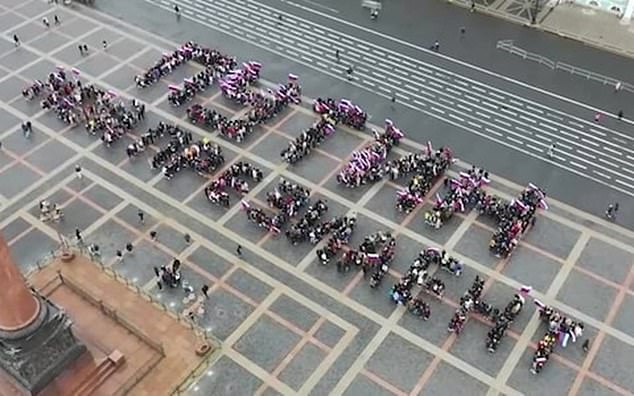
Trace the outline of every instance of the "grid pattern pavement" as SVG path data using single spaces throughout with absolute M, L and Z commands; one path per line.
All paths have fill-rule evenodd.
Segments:
M 540 214 L 537 224 L 509 260 L 498 260 L 488 253 L 488 240 L 494 225 L 474 212 L 456 216 L 438 232 L 426 228 L 421 217 L 431 200 L 406 217 L 394 210 L 394 194 L 400 184 L 386 180 L 354 191 L 338 186 L 334 177 L 351 152 L 369 141 L 369 135 L 342 128 L 308 158 L 292 168 L 280 160 L 279 151 L 316 118 L 307 108 L 294 106 L 259 129 L 241 146 L 184 122 L 184 111 L 167 104 L 167 86 L 197 71 L 196 66 L 186 65 L 152 88 L 138 91 L 131 78 L 175 45 L 118 23 L 92 11 L 54 8 L 39 0 L 24 2 L 1 0 L 0 13 L 4 34 L 0 42 L 0 126 L 0 226 L 25 272 L 56 245 L 57 232 L 70 236 L 76 227 L 83 230 L 84 238 L 101 246 L 104 263 L 180 313 L 191 306 L 182 290 L 156 288 L 152 268 L 178 257 L 183 261 L 183 278 L 195 288 L 209 284 L 211 294 L 199 323 L 222 342 L 222 353 L 190 390 L 204 394 L 412 394 L 450 392 L 472 389 L 474 394 L 536 394 L 551 391 L 573 394 L 634 394 L 634 381 L 628 376 L 634 342 L 631 314 L 634 302 L 634 234 L 555 202 L 552 211 Z M 264 205 L 266 192 L 272 190 L 280 176 L 311 189 L 313 198 L 328 199 L 330 216 L 357 211 L 359 223 L 351 244 L 357 245 L 367 233 L 387 229 L 397 236 L 397 253 L 390 274 L 378 290 L 370 289 L 359 272 L 342 275 L 318 263 L 312 246 L 292 247 L 284 237 L 275 237 L 247 223 L 234 195 L 229 210 L 209 205 L 202 191 L 208 180 L 184 171 L 168 182 L 146 164 L 157 147 L 130 161 L 123 148 L 139 133 L 161 121 L 181 124 L 198 135 L 207 136 L 221 145 L 228 164 L 246 160 L 264 169 L 265 177 L 246 197 L 257 205 Z M 521 284 L 532 284 L 535 296 L 583 321 L 593 344 L 586 355 L 577 344 L 559 350 L 541 375 L 533 378 L 528 369 L 535 344 L 544 332 L 530 303 L 494 356 L 487 353 L 483 344 L 489 324 L 474 315 L 459 338 L 445 330 L 458 299 L 476 274 L 487 278 L 486 298 L 498 306 L 506 303 Z M 109 149 L 79 128 L 72 129 L 21 96 L 19 91 L 34 78 L 43 78 L 57 65 L 80 68 L 84 80 L 118 92 L 121 97 L 136 97 L 148 104 L 146 121 Z M 431 301 L 432 319 L 423 323 L 390 302 L 386 292 L 422 248 L 441 245 L 468 264 L 461 278 L 444 277 L 448 292 L 441 301 Z M 234 118 L 244 112 L 212 89 L 194 100 Z M 66 219 L 55 225 L 38 221 L 38 202 L 45 198 L 63 205 Z M 505 197 L 516 196 L 521 187 L 496 177 L 490 189 Z M 31 118 L 35 132 L 29 141 L 21 136 L 20 121 Z M 136 250 L 119 263 L 114 254 L 131 240 Z M 61 26 L 44 29 L 40 18 L 57 14 L 62 20 Z M 393 155 L 422 149 L 408 140 Z M 72 174 L 75 163 L 82 163 L 85 177 L 80 180 Z M 91 47 L 89 56 L 81 56 L 76 46 L 85 42 Z M 16 31 L 23 45 L 15 50 L 10 40 Z M 138 223 L 137 210 L 147 213 L 144 224 Z M 244 247 L 242 257 L 233 254 L 238 243 Z M 194 243 L 187 244 L 182 235 L 191 234 Z M 159 234 L 155 242 L 148 235 L 153 229 Z M 101 40 L 109 41 L 108 50 L 101 50 Z M 443 186 L 436 185 L 430 196 Z

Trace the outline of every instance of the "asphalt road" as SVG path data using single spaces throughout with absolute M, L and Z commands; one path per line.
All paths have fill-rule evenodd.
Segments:
M 287 72 L 300 74 L 305 94 L 312 96 L 347 97 L 358 103 L 372 115 L 372 121 L 380 125 L 385 117 L 393 118 L 409 137 L 420 142 L 431 139 L 435 145 L 449 144 L 461 158 L 520 183 L 534 182 L 546 188 L 550 195 L 589 212 L 601 214 L 608 202 L 621 201 L 620 222 L 631 228 L 634 211 L 628 203 L 634 195 L 634 137 L 632 125 L 605 117 L 599 125 L 592 121 L 594 111 L 583 106 L 584 98 L 555 85 L 551 87 L 533 64 L 518 61 L 506 53 L 496 52 L 487 58 L 502 68 L 497 70 L 482 59 L 479 64 L 467 55 L 460 61 L 438 55 L 407 41 L 408 35 L 415 34 L 418 24 L 389 22 L 389 9 L 408 6 L 406 1 L 392 0 L 381 16 L 380 24 L 399 30 L 402 35 L 393 38 L 355 24 L 354 18 L 368 18 L 366 13 L 353 13 L 349 2 L 344 2 L 349 11 L 336 13 L 309 3 L 293 3 L 270 0 L 259 1 L 189 0 L 179 2 L 184 17 L 178 22 L 171 12 L 172 2 L 156 0 L 133 2 L 115 0 L 97 5 L 100 9 L 175 41 L 195 40 L 236 55 L 242 60 L 255 59 L 265 64 L 264 77 L 272 81 L 283 81 Z M 581 93 L 598 97 L 609 91 L 608 97 L 619 106 L 625 95 L 616 94 L 595 83 L 581 81 Z M 517 63 L 514 71 L 524 70 L 524 84 L 512 74 L 498 73 L 508 61 Z M 545 151 L 554 141 L 558 146 L 552 159 L 546 158 Z M 353 82 L 346 81 L 345 70 L 349 64 L 354 67 Z M 452 48 L 440 37 L 442 55 L 451 54 Z M 509 31 L 526 29 L 500 21 Z M 482 25 L 489 25 L 491 18 L 477 15 Z M 474 27 L 467 25 L 468 35 L 464 40 L 472 40 Z M 566 85 L 575 86 L 579 77 L 565 76 L 572 80 Z M 387 99 L 395 94 L 398 105 L 392 106 Z M 607 62 L 613 55 L 597 52 Z M 478 46 L 472 45 L 469 53 L 480 53 Z M 572 51 L 577 50 L 576 45 L 566 41 Z M 484 43 L 481 52 L 485 55 L 488 47 Z M 442 27 L 443 21 L 434 19 L 436 24 Z M 335 59 L 338 49 L 341 60 Z M 351 21 L 333 19 L 346 17 Z M 494 57 L 504 58 L 499 63 Z
M 528 83 L 553 91 L 570 98 L 611 111 L 622 109 L 634 119 L 634 94 L 615 95 L 612 89 L 562 71 L 554 71 L 495 49 L 498 40 L 513 40 L 518 47 L 545 56 L 554 61 L 560 61 L 624 81 L 634 82 L 631 71 L 634 67 L 634 60 L 603 51 L 576 41 L 568 40 L 527 27 L 523 27 L 494 17 L 479 13 L 472 13 L 461 7 L 439 0 L 383 0 L 384 7 L 377 21 L 370 20 L 367 10 L 361 10 L 360 1 L 316 0 L 259 0 L 267 4 L 278 7 L 286 5 L 290 9 L 309 7 L 315 10 L 427 48 L 436 40 L 440 41 L 442 53 Z M 466 27 L 466 35 L 460 35 L 460 27 Z

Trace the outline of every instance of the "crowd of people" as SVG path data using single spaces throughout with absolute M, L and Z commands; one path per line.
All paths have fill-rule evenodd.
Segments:
M 549 327 L 544 337 L 538 343 L 537 347 L 532 359 L 531 372 L 537 375 L 544 367 L 558 343 L 565 349 L 571 339 L 573 343 L 583 335 L 584 328 L 584 324 L 567 317 L 552 307 L 547 306 L 538 300 L 534 300 L 539 312 L 539 319 Z M 588 340 L 585 341 L 583 349 L 587 351 L 588 345 Z
M 297 222 L 291 225 L 285 234 L 289 241 L 294 245 L 307 241 L 308 241 L 312 244 L 316 244 L 320 241 L 324 234 L 324 230 L 327 223 L 320 223 L 320 221 L 324 215 L 328 210 L 327 201 L 319 199 L 308 207 L 303 217 Z
M 325 99 L 317 98 L 313 104 L 313 110 L 322 117 L 314 123 L 300 134 L 295 140 L 290 142 L 288 147 L 281 151 L 281 155 L 284 161 L 293 164 L 309 155 L 313 149 L 317 148 L 326 138 L 334 134 L 337 125 L 340 124 L 346 125 L 359 130 L 365 129 L 365 124 L 367 120 L 367 113 L 349 100 L 343 99 L 338 102 L 331 98 Z
M 262 65 L 256 62 L 246 62 L 238 69 L 236 59 L 189 41 L 173 52 L 166 54 L 150 68 L 134 78 L 138 88 L 150 87 L 188 61 L 199 62 L 205 69 L 184 81 L 183 88 L 171 85 L 168 99 L 174 106 L 180 106 L 217 81 L 224 97 L 249 108 L 244 118 L 230 119 L 197 103 L 187 110 L 188 121 L 219 132 L 228 139 L 242 142 L 255 127 L 280 113 L 288 106 L 301 101 L 301 90 L 297 76 L 290 74 L 287 83 L 266 91 L 253 89 L 259 78 Z M 320 199 L 310 204 L 310 190 L 282 178 L 274 189 L 267 194 L 266 201 L 273 214 L 242 199 L 241 204 L 249 221 L 271 232 L 278 233 L 294 218 L 302 216 L 287 228 L 285 235 L 293 245 L 306 242 L 316 245 L 328 238 L 316 251 L 317 258 L 324 266 L 334 261 L 339 272 L 346 273 L 355 268 L 361 269 L 371 288 L 380 286 L 395 256 L 397 240 L 390 232 L 377 232 L 367 235 L 356 250 L 349 245 L 357 224 L 356 214 L 323 219 L 328 210 L 327 202 Z M 373 131 L 374 140 L 359 151 L 352 153 L 352 158 L 337 175 L 337 181 L 351 189 L 389 177 L 393 180 L 412 176 L 406 187 L 398 192 L 396 208 L 408 214 L 419 205 L 437 180 L 444 175 L 454 161 L 452 152 L 447 146 L 434 151 L 429 143 L 421 153 L 407 155 L 390 162 L 387 156 L 405 135 L 391 120 L 386 120 L 384 132 Z M 535 223 L 537 209 L 546 207 L 544 191 L 531 184 L 515 199 L 509 202 L 485 192 L 484 187 L 489 184 L 488 172 L 474 167 L 455 178 L 447 179 L 445 196 L 438 196 L 432 209 L 424 215 L 428 225 L 438 229 L 455 213 L 475 208 L 482 214 L 494 217 L 498 226 L 489 247 L 497 257 L 507 257 L 517 244 L 520 236 Z M 54 110 L 59 118 L 69 124 L 83 123 L 90 134 L 99 134 L 108 146 L 134 128 L 144 118 L 145 106 L 133 99 L 128 106 L 113 93 L 81 82 L 78 70 L 72 69 L 72 80 L 61 66 L 44 81 L 37 80 L 21 92 L 27 100 L 41 99 L 42 108 Z M 169 179 L 186 167 L 207 178 L 225 163 L 221 148 L 206 138 L 195 141 L 192 133 L 175 125 L 161 122 L 125 147 L 131 160 L 165 137 L 170 141 L 151 158 L 151 168 L 158 169 Z M 404 305 L 410 313 L 425 320 L 431 317 L 431 307 L 421 296 L 427 294 L 439 299 L 444 297 L 445 285 L 437 269 L 459 277 L 464 271 L 464 263 L 444 250 L 431 247 L 420 252 L 408 269 L 388 293 L 394 304 Z M 367 113 L 350 101 L 318 98 L 313 104 L 313 111 L 321 116 L 311 127 L 301 133 L 281 154 L 284 161 L 293 164 L 305 157 L 335 131 L 340 124 L 359 130 L 366 129 Z M 492 323 L 485 344 L 489 352 L 494 352 L 525 304 L 525 298 L 519 293 L 500 311 L 482 299 L 485 281 L 477 275 L 472 285 L 460 299 L 459 305 L 448 325 L 448 331 L 460 334 L 471 313 L 481 315 Z M 533 359 L 532 372 L 537 373 L 542 369 L 558 342 L 564 347 L 582 335 L 583 325 L 536 301 L 542 321 L 549 325 L 548 332 L 539 343 Z M 243 196 L 250 192 L 249 180 L 258 183 L 263 179 L 263 172 L 252 164 L 242 161 L 231 165 L 203 190 L 208 201 L 226 208 L 230 206 L 230 189 Z M 154 267 L 158 287 L 182 288 L 181 262 L 175 258 L 171 264 Z M 44 221 L 60 221 L 64 215 L 61 207 L 45 200 L 40 202 L 40 218 Z
M 156 129 L 151 129 L 144 135 L 147 141 L 152 141 L 157 138 L 165 135 L 169 135 L 170 139 L 166 147 L 159 150 L 152 158 L 150 162 L 152 169 L 160 169 L 163 174 L 168 180 L 172 178 L 183 169 L 187 168 L 191 169 L 201 176 L 209 176 L 219 167 L 224 163 L 224 157 L 220 146 L 212 143 L 207 137 L 194 143 L 192 133 L 175 125 L 169 125 L 165 123 L 159 123 Z M 129 154 L 133 154 L 138 152 L 139 140 L 129 146 Z M 140 141 L 143 145 L 143 136 Z
M 253 101 L 252 93 L 248 88 L 259 80 L 262 64 L 252 61 L 251 62 L 243 63 L 242 68 L 234 70 L 222 78 L 219 84 L 222 93 L 224 97 L 237 103 L 244 106 Z
M 289 220 L 297 215 L 300 209 L 308 205 L 310 195 L 310 191 L 298 184 L 290 182 L 284 178 L 280 178 L 278 185 L 273 190 L 267 193 L 267 203 L 269 208 L 279 210 L 275 217 L 277 227 L 285 225 Z
M 194 105 L 187 110 L 190 122 L 204 126 L 211 130 L 219 130 L 222 136 L 241 144 L 253 131 L 255 127 L 271 119 L 288 107 L 291 103 L 298 104 L 301 100 L 301 88 L 296 75 L 289 74 L 287 84 L 281 84 L 274 90 L 269 89 L 265 91 L 259 90 L 246 90 L 245 94 L 248 98 L 245 103 L 249 106 L 246 116 L 238 119 L 228 119 L 214 110 L 208 109 L 198 104 Z
M 471 286 L 460 299 L 459 306 L 454 313 L 448 325 L 448 331 L 460 334 L 467 320 L 469 313 L 479 308 L 483 305 L 480 300 L 484 286 L 484 280 L 477 275 Z M 479 312 L 482 312 L 481 308 Z
M 327 242 L 324 247 L 320 248 L 316 251 L 317 258 L 319 259 L 321 264 L 326 265 L 342 251 L 343 247 L 348 245 L 356 227 L 357 221 L 356 213 L 345 216 L 338 216 L 329 221 L 326 226 L 321 229 L 322 235 L 318 236 L 322 240 L 326 235 L 331 234 Z
M 486 212 L 493 215 L 497 223 L 497 229 L 491 239 L 489 247 L 492 252 L 498 257 L 508 257 L 518 244 L 520 238 L 530 227 L 534 226 L 536 219 L 536 213 L 538 209 L 548 209 L 547 205 L 545 201 L 545 192 L 533 184 L 529 184 L 519 197 L 506 204 L 500 205 L 494 210 L 487 209 Z
M 123 100 L 117 99 L 118 95 L 114 92 L 101 89 L 91 84 L 83 84 L 79 78 L 80 72 L 74 67 L 71 71 L 72 79 L 63 67 L 58 66 L 56 70 L 50 73 L 45 81 L 36 80 L 22 91 L 23 97 L 28 100 L 40 99 L 40 104 L 43 109 L 54 111 L 58 119 L 65 123 L 73 126 L 83 124 L 89 134 L 94 135 L 100 134 L 101 139 L 107 147 L 133 129 L 139 121 L 144 119 L 145 113 L 145 105 L 135 100 L 130 101 L 130 105 L 126 106 Z
M 189 41 L 170 53 L 166 53 L 150 67 L 141 74 L 137 75 L 134 79 L 136 84 L 139 88 L 143 88 L 151 86 L 158 82 L 161 78 L 170 74 L 176 69 L 190 61 L 195 61 L 208 69 L 209 75 L 215 79 L 225 74 L 234 69 L 237 65 L 235 58 L 222 54 L 219 50 L 203 47 L 193 41 Z
M 461 213 L 474 207 L 477 203 L 481 195 L 482 188 L 490 182 L 488 178 L 488 172 L 474 166 L 466 172 L 460 172 L 459 177 L 447 180 L 447 190 L 442 198 L 437 193 L 434 206 L 424 214 L 426 224 L 436 229 L 440 228 L 452 217 L 455 212 Z
M 220 176 L 205 187 L 204 192 L 209 202 L 228 208 L 230 205 L 230 197 L 226 189 L 233 190 L 242 195 L 248 194 L 250 188 L 247 180 L 243 179 L 248 176 L 253 182 L 258 183 L 263 179 L 263 172 L 258 168 L 247 162 L 240 161 L 231 165 L 228 169 L 223 172 Z
M 429 192 L 436 181 L 443 176 L 453 162 L 453 153 L 447 146 L 434 151 L 430 142 L 428 142 L 425 151 L 415 154 L 409 154 L 400 158 L 387 163 L 385 172 L 392 180 L 396 180 L 407 175 L 413 174 L 406 188 L 397 191 L 396 208 L 402 212 L 409 213 L 418 205 L 424 201 L 425 195 Z
M 353 152 L 351 160 L 348 163 L 337 175 L 337 181 L 342 184 L 350 188 L 356 188 L 362 185 L 376 182 L 383 178 L 385 172 L 385 168 L 384 164 L 388 155 L 394 146 L 398 145 L 400 140 L 405 136 L 403 132 L 395 126 L 393 122 L 387 119 L 384 132 L 373 131 L 374 137 L 374 141 L 359 151 Z
M 490 318 L 494 324 L 487 334 L 486 347 L 490 353 L 494 353 L 497 349 L 500 342 L 506 333 L 507 330 L 520 313 L 525 303 L 525 298 L 520 294 L 515 294 L 512 300 L 507 305 L 501 313 Z
M 435 202 L 432 208 L 424 214 L 425 223 L 435 229 L 441 228 L 456 212 L 461 213 L 474 209 L 478 210 L 480 214 L 492 217 L 497 222 L 497 228 L 492 237 L 489 246 L 491 251 L 498 257 L 508 257 L 516 247 L 520 237 L 536 222 L 536 213 L 538 209 L 548 209 L 545 200 L 545 192 L 535 185 L 531 184 L 515 199 L 509 202 L 497 196 L 488 194 L 483 188 L 490 183 L 488 171 L 474 167 L 465 172 L 460 172 L 458 177 L 450 179 L 445 179 L 446 191 L 443 197 L 437 194 Z M 399 197 L 407 195 L 401 191 Z

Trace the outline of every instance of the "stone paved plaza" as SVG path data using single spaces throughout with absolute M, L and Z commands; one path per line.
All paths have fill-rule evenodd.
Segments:
M 406 217 L 394 209 L 394 195 L 399 186 L 387 180 L 355 191 L 339 186 L 334 177 L 350 153 L 370 140 L 370 134 L 341 129 L 317 150 L 294 167 L 282 162 L 279 153 L 290 140 L 317 119 L 307 107 L 293 107 L 254 132 L 247 141 L 239 145 L 186 123 L 184 108 L 174 109 L 167 101 L 167 88 L 199 70 L 190 63 L 149 89 L 138 90 L 132 77 L 155 62 L 162 53 L 178 46 L 92 11 L 51 6 L 40 0 L 0 0 L 0 143 L 0 228 L 26 273 L 58 246 L 58 233 L 71 237 L 76 227 L 83 230 L 84 238 L 101 246 L 104 263 L 180 314 L 186 306 L 184 290 L 158 290 L 152 269 L 177 257 L 183 261 L 183 278 L 195 288 L 209 284 L 209 299 L 199 324 L 222 343 L 222 349 L 202 376 L 195 379 L 186 393 L 208 395 L 344 394 L 348 395 L 417 394 L 441 395 L 524 394 L 634 395 L 634 331 L 634 233 L 551 200 L 549 211 L 540 213 L 537 223 L 508 261 L 497 259 L 487 249 L 494 224 L 474 212 L 456 216 L 438 231 L 425 226 L 422 216 L 430 202 Z M 313 199 L 328 199 L 328 217 L 354 211 L 359 219 L 352 243 L 355 247 L 366 234 L 387 229 L 397 236 L 397 253 L 390 274 L 378 289 L 371 289 L 360 273 L 339 274 L 334 267 L 319 265 L 312 245 L 291 246 L 283 235 L 275 236 L 249 224 L 234 193 L 228 210 L 210 204 L 202 191 L 209 181 L 186 169 L 169 181 L 147 164 L 157 147 L 130 161 L 125 154 L 127 143 L 160 121 L 178 124 L 221 144 L 227 164 L 245 160 L 263 169 L 265 178 L 245 197 L 257 205 L 264 205 L 266 192 L 272 190 L 281 176 L 311 189 Z M 26 101 L 19 92 L 34 79 L 43 79 L 58 65 L 79 68 L 83 82 L 93 82 L 126 98 L 136 97 L 148 105 L 146 120 L 130 135 L 108 148 L 81 127 L 69 128 L 35 101 Z M 559 349 L 539 376 L 530 375 L 529 368 L 536 341 L 547 331 L 529 302 L 495 354 L 489 354 L 483 344 L 490 324 L 473 315 L 459 338 L 447 332 L 447 324 L 460 298 L 477 274 L 487 279 L 485 298 L 499 307 L 505 305 L 522 284 L 534 286 L 533 296 L 584 322 L 592 346 L 586 355 L 579 342 Z M 441 245 L 468 265 L 461 278 L 440 274 L 448 289 L 442 301 L 428 299 L 433 317 L 425 323 L 389 301 L 388 290 L 422 249 Z M 231 117 L 245 113 L 212 88 L 194 100 Z M 63 203 L 65 218 L 58 224 L 39 222 L 39 200 Z M 516 196 L 522 186 L 495 177 L 489 190 L 505 197 Z M 136 247 L 134 253 L 117 263 L 114 253 L 130 240 Z M 31 139 L 23 138 L 19 123 L 29 118 L 35 128 Z M 63 24 L 45 30 L 40 18 L 59 15 Z M 393 156 L 423 148 L 407 140 Z M 80 43 L 89 44 L 91 54 L 82 57 L 76 47 Z M 84 177 L 78 180 L 74 174 L 75 163 L 84 167 Z M 11 41 L 16 32 L 23 42 L 17 50 Z M 147 213 L 145 224 L 138 224 L 137 210 Z M 241 258 L 234 253 L 238 243 L 244 247 Z M 101 50 L 101 40 L 108 40 L 108 51 Z M 184 234 L 191 234 L 194 243 L 186 244 Z M 152 229 L 158 232 L 157 242 L 150 239 Z

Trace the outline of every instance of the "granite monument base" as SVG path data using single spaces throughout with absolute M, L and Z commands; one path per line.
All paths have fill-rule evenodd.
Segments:
M 29 325 L 22 329 L 15 331 L 0 331 L 0 367 L 15 386 L 28 395 L 36 395 L 50 383 L 67 367 L 86 352 L 86 348 L 74 335 L 71 329 L 72 322 L 63 310 L 44 297 L 36 295 L 40 303 L 40 310 L 37 318 Z

